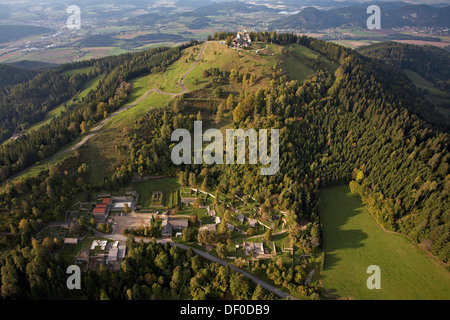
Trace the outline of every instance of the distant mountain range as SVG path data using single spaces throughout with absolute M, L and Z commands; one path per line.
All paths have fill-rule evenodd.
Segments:
M 266 12 L 277 13 L 281 10 L 272 9 L 266 6 L 262 5 L 255 5 L 237 1 L 232 2 L 228 2 L 212 3 L 208 5 L 197 8 L 191 11 L 180 14 L 183 16 L 194 17 L 204 17 L 209 16 L 229 14 L 238 13 L 243 13 Z
M 301 29 L 318 30 L 327 28 L 346 27 L 361 27 L 365 28 L 367 19 L 370 15 L 366 13 L 367 5 L 358 4 L 353 6 L 329 9 L 330 10 L 320 10 L 313 7 L 306 7 L 297 14 L 289 15 L 276 21 L 271 25 L 271 29 L 293 29 L 297 30 Z M 392 4 L 380 3 L 379 6 L 381 10 L 381 28 L 390 28 L 406 26 L 433 26 L 446 27 L 450 26 L 450 6 L 440 7 L 439 8 L 426 5 L 416 5 Z

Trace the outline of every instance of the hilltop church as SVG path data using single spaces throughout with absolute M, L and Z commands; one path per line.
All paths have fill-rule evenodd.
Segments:
M 250 33 L 246 30 L 242 31 L 244 32 L 238 32 L 236 37 L 233 41 L 233 47 L 238 48 L 242 48 L 250 46 L 252 42 L 250 35 Z

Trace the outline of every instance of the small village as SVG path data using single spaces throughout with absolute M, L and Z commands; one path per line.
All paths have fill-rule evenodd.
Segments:
M 170 178 L 143 182 L 144 187 L 151 185 L 150 190 L 141 194 L 129 188 L 122 194 L 112 195 L 108 193 L 97 194 L 95 199 L 88 202 L 77 201 L 66 213 L 64 222 L 49 224 L 39 237 L 49 236 L 61 239 L 64 243 L 63 255 L 68 261 L 80 265 L 85 271 L 94 270 L 101 266 L 118 270 L 127 253 L 126 239 L 131 235 L 138 241 L 148 242 L 154 239 L 160 243 L 175 242 L 199 249 L 240 266 L 263 259 L 290 258 L 294 249 L 285 247 L 287 233 L 285 213 L 280 211 L 274 212 L 269 216 L 265 213 L 261 215 L 261 209 L 250 195 L 241 197 L 235 195 L 231 201 L 220 200 L 212 193 L 193 187 L 183 187 L 170 190 L 157 190 L 159 182 L 165 184 Z M 218 252 L 216 243 L 219 236 L 226 239 L 225 252 Z M 310 255 L 303 255 L 304 259 Z

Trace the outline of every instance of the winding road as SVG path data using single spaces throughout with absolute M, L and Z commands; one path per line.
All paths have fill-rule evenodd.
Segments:
M 299 300 L 298 298 L 287 293 L 264 281 L 255 276 L 250 273 L 243 270 L 231 264 L 226 261 L 198 249 L 190 247 L 189 246 L 174 242 L 170 239 L 160 239 L 156 242 L 163 245 L 167 243 L 178 248 L 183 250 L 187 250 L 191 249 L 198 255 L 204 258 L 213 262 L 218 263 L 223 266 L 229 266 L 236 272 L 240 273 L 258 285 L 269 291 L 282 299 Z M 116 241 L 126 241 L 126 237 L 122 235 L 117 233 L 109 235 L 104 234 L 95 229 L 92 229 L 95 235 L 99 237 L 106 238 Z M 146 243 L 152 241 L 148 237 L 141 240 Z
M 67 152 L 72 151 L 80 147 L 99 132 L 106 123 L 119 114 L 131 108 L 140 102 L 153 92 L 156 92 L 163 95 L 178 96 L 188 92 L 188 89 L 183 85 L 184 80 L 196 66 L 200 60 L 206 45 L 205 41 L 200 51 L 198 58 L 184 75 L 180 79 L 178 83 L 182 91 L 181 93 L 170 93 L 164 92 L 159 89 L 152 89 L 148 91 L 141 97 L 133 103 L 123 107 L 113 113 L 98 124 L 79 142 L 70 148 L 63 150 L 49 157 L 41 162 L 47 161 Z M 190 247 L 195 253 L 204 258 L 222 265 L 225 266 L 229 265 L 233 270 L 240 273 L 257 284 L 281 298 L 284 299 L 298 300 L 297 298 L 277 288 L 249 273 L 219 258 L 197 249 L 181 244 L 174 242 L 169 239 L 161 239 L 156 241 L 161 244 L 169 243 L 171 246 L 175 246 L 183 250 L 189 250 Z M 114 240 L 126 241 L 126 237 L 120 234 L 106 235 L 94 229 L 92 229 L 95 235 L 101 237 L 107 237 Z M 20 172 L 8 179 L 9 180 L 13 179 L 28 170 L 36 166 L 38 164 L 35 164 Z M 65 224 L 68 222 L 54 222 L 50 225 L 60 225 Z M 146 242 L 150 242 L 150 239 L 142 239 Z
M 15 174 L 3 182 L 3 184 L 14 179 L 29 170 L 44 162 L 51 160 L 54 158 L 70 151 L 74 151 L 83 145 L 90 139 L 96 135 L 102 128 L 106 123 L 119 114 L 133 107 L 137 104 L 143 100 L 150 94 L 154 92 L 164 95 L 171 96 L 175 97 L 183 94 L 188 92 L 188 89 L 183 85 L 184 80 L 196 66 L 200 60 L 207 42 L 204 42 L 197 59 L 189 69 L 180 79 L 178 83 L 182 91 L 181 93 L 170 93 L 162 91 L 159 88 L 151 89 L 148 91 L 136 101 L 129 105 L 127 105 L 116 111 L 96 125 L 83 139 L 73 146 L 67 149 L 62 150 L 43 160 L 30 166 L 23 170 Z

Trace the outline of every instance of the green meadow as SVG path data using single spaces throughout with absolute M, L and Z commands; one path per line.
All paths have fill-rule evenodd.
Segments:
M 437 96 L 437 97 L 448 98 L 446 93 L 436 88 L 435 87 L 433 83 L 422 77 L 422 76 L 412 70 L 406 69 L 404 70 L 403 70 L 406 74 L 413 82 L 418 88 L 421 88 L 430 92 L 430 94 Z
M 172 207 L 173 203 L 178 203 L 178 194 L 173 191 L 179 188 L 179 184 L 176 178 L 162 178 L 160 179 L 156 179 L 150 180 L 143 182 L 137 182 L 132 184 L 132 188 L 139 194 L 139 203 L 143 209 L 150 208 L 152 203 L 151 199 L 154 192 L 163 192 L 162 203 L 163 207 Z
M 307 80 L 311 78 L 315 73 L 313 68 L 315 61 L 319 55 L 318 53 L 306 47 L 296 44 L 288 46 L 292 51 L 287 56 L 285 60 L 282 64 L 282 68 L 286 71 L 290 79 L 295 80 L 302 82 Z M 330 73 L 334 73 L 338 66 L 337 64 L 328 60 L 324 58 L 323 63 Z
M 103 75 L 100 75 L 88 81 L 84 84 L 82 92 L 78 95 L 76 99 L 79 100 L 80 100 L 86 96 L 91 90 L 95 90 L 100 81 L 103 77 Z
M 341 186 L 321 190 L 321 210 L 320 214 L 323 226 L 323 245 L 325 257 L 321 282 L 326 295 L 348 299 L 369 299 L 374 300 L 383 299 L 397 299 L 401 300 L 418 299 L 450 299 L 450 274 L 447 268 L 436 261 L 408 239 L 398 234 L 385 232 L 375 221 L 360 200 L 352 195 L 347 186 Z M 381 289 L 368 289 L 366 283 L 369 276 L 366 272 L 369 265 L 376 265 L 380 267 L 381 273 Z
M 65 102 L 54 109 L 46 113 L 45 116 L 43 120 L 34 124 L 27 129 L 26 132 L 29 132 L 33 130 L 36 130 L 47 124 L 49 124 L 52 120 L 60 115 L 65 109 Z
M 55 118 L 59 116 L 65 109 L 65 105 L 73 102 L 73 99 L 71 99 L 46 113 L 45 117 L 42 121 L 35 123 L 26 130 L 28 133 L 32 130 L 36 130 L 49 123 Z M 82 90 L 76 99 L 80 99 L 86 96 L 90 91 L 95 89 L 98 84 L 103 77 L 104 76 L 98 76 L 90 80 L 85 83 Z M 65 71 L 64 74 L 71 75 L 90 72 L 92 69 L 92 67 L 87 67 Z
M 79 74 L 86 73 L 86 74 L 91 72 L 94 71 L 95 68 L 92 66 L 88 66 L 86 67 L 75 69 L 68 70 L 63 72 L 64 76 L 65 75 L 71 76 Z

